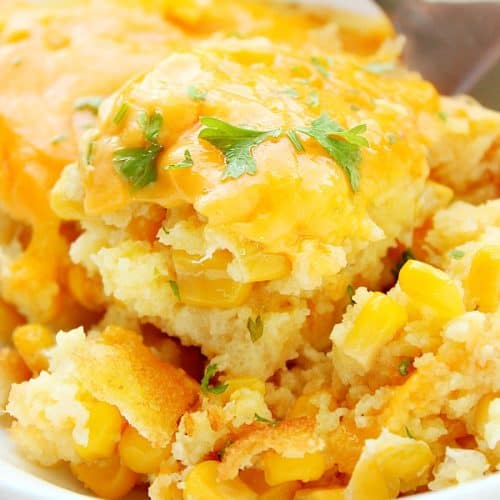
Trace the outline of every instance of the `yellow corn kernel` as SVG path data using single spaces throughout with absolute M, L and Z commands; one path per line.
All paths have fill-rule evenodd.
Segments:
M 282 278 L 287 276 L 291 270 L 291 266 L 290 262 L 284 255 L 260 253 L 255 255 L 243 256 L 238 259 L 239 269 L 241 273 L 241 281 L 246 283 L 268 281 Z
M 298 491 L 295 495 L 294 500 L 344 500 L 344 488 L 312 488 L 310 489 L 303 489 Z
M 405 324 L 407 320 L 406 310 L 393 299 L 379 292 L 374 292 L 368 299 L 357 316 L 351 329 L 342 341 L 336 343 L 337 348 L 344 354 L 353 359 L 366 371 L 371 368 L 376 356 L 382 347 L 392 339 Z
M 214 461 L 205 461 L 194 466 L 186 476 L 184 494 L 185 500 L 257 500 L 257 494 L 250 489 L 242 480 L 238 478 L 233 480 L 219 481 L 217 477 L 217 472 L 218 462 Z
M 68 274 L 68 285 L 71 292 L 78 302 L 87 309 L 94 311 L 98 311 L 102 310 L 104 301 L 104 296 L 101 284 L 94 278 L 89 277 L 84 268 L 77 265 L 75 265 L 70 267 Z
M 292 458 L 282 457 L 272 450 L 264 454 L 262 458 L 263 468 L 266 481 L 270 486 L 274 486 L 291 481 L 301 481 L 306 482 L 319 479 L 325 471 L 326 465 L 325 458 L 323 453 L 313 453 L 304 455 L 302 458 Z
M 138 480 L 138 475 L 120 463 L 119 458 L 115 455 L 109 459 L 102 462 L 75 464 L 71 464 L 71 469 L 74 475 L 88 488 L 101 498 L 112 499 L 120 498 L 128 493 L 134 487 Z
M 8 304 L 2 300 L 0 300 L 0 345 L 7 344 L 11 342 L 11 337 L 14 329 L 24 323 L 24 320 L 20 314 L 16 311 L 14 307 Z
M 55 342 L 55 335 L 47 328 L 39 324 L 26 324 L 15 329 L 12 338 L 14 345 L 26 364 L 33 373 L 37 373 L 48 368 L 48 360 L 43 351 L 53 346 Z
M 481 438 L 485 440 L 490 448 L 494 449 L 497 443 L 500 439 L 500 397 L 492 394 L 483 396 L 476 407 L 474 418 L 474 430 Z
M 259 469 L 255 469 L 244 469 L 239 472 L 239 478 L 246 484 L 255 492 L 259 495 L 266 492 L 271 487 L 266 483 L 263 471 Z
M 177 282 L 182 302 L 186 304 L 201 307 L 214 307 L 227 308 L 239 306 L 248 298 L 252 285 L 234 282 L 227 273 L 227 267 L 232 259 L 231 253 L 224 251 L 217 252 L 210 258 L 205 260 L 201 257 L 191 255 L 183 251 L 175 250 L 171 253 L 177 276 Z
M 315 417 L 318 412 L 318 407 L 311 402 L 311 397 L 315 394 L 309 394 L 307 395 L 303 395 L 298 398 L 287 416 L 290 419 L 302 417 L 306 416 Z
M 483 312 L 493 312 L 499 307 L 500 301 L 500 246 L 489 245 L 480 249 L 474 256 L 472 262 L 466 285 L 470 294 L 476 299 L 479 310 Z
M 266 491 L 258 496 L 259 500 L 293 500 L 295 494 L 302 484 L 298 481 L 292 481 L 275 486 L 270 488 Z
M 402 492 L 413 491 L 419 486 L 427 483 L 429 473 L 434 461 L 434 457 L 427 443 L 413 439 L 400 437 L 385 431 L 377 440 L 367 440 L 362 454 L 355 467 L 346 491 L 346 498 L 375 498 L 379 500 L 387 500 L 395 498 Z
M 119 445 L 119 454 L 123 464 L 133 471 L 142 474 L 150 474 L 158 472 L 162 461 L 168 456 L 170 450 L 155 447 L 145 438 L 139 434 L 137 430 L 132 427 L 127 427 L 121 438 Z
M 428 264 L 414 260 L 409 260 L 402 268 L 399 275 L 399 284 L 404 293 L 408 295 L 417 305 L 429 307 L 434 310 L 436 314 L 446 319 L 450 319 L 460 315 L 465 312 L 462 296 L 458 287 L 449 276 L 442 271 Z
M 224 392 L 222 396 L 224 400 L 228 400 L 232 394 L 238 390 L 243 389 L 247 389 L 255 391 L 265 396 L 265 382 L 255 377 L 239 377 L 231 379 L 224 381 L 229 386 Z
M 89 415 L 86 427 L 88 430 L 88 440 L 86 445 L 75 443 L 77 452 L 82 459 L 86 460 L 93 460 L 110 457 L 113 453 L 116 445 L 120 438 L 123 423 L 123 419 L 117 408 L 107 403 L 98 401 L 86 401 L 82 403 L 87 408 Z

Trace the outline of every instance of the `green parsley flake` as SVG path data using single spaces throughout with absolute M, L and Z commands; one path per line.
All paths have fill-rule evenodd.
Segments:
M 465 256 L 465 252 L 461 250 L 456 249 L 449 252 L 450 257 L 457 260 L 461 259 Z
M 290 87 L 278 92 L 281 94 L 286 95 L 292 98 L 296 98 L 295 99 L 299 97 L 299 94 L 297 90 L 296 90 L 291 87 Z
M 298 152 L 303 152 L 306 150 L 305 149 L 297 134 L 295 130 L 292 129 L 287 132 L 287 136 L 294 147 Z
M 277 138 L 281 133 L 280 129 L 265 131 L 261 131 L 237 127 L 230 124 L 219 119 L 211 117 L 202 117 L 201 122 L 205 127 L 199 132 L 199 138 L 204 139 L 218 149 L 225 155 L 226 167 L 223 174 L 223 179 L 232 178 L 236 179 L 240 177 L 244 174 L 255 175 L 256 171 L 256 164 L 254 159 L 251 154 L 253 148 L 270 138 Z
M 160 113 L 154 112 L 151 116 L 143 112 L 138 115 L 137 121 L 143 130 L 144 138 L 151 143 L 149 146 L 143 147 L 125 148 L 115 151 L 113 160 L 116 170 L 125 177 L 135 189 L 140 189 L 155 181 L 157 177 L 156 161 L 158 156 L 163 149 L 163 145 L 156 143 L 163 123 L 163 119 Z
M 196 101 L 202 101 L 206 100 L 207 92 L 202 91 L 197 88 L 194 86 L 190 85 L 187 90 L 188 96 L 192 99 Z
M 185 150 L 184 153 L 184 160 L 180 162 L 173 164 L 162 167 L 167 170 L 176 169 L 188 168 L 193 166 L 193 160 L 191 154 L 189 150 Z
M 173 280 L 169 280 L 169 284 L 174 295 L 180 302 L 181 299 L 179 287 L 177 282 Z
M 415 260 L 415 257 L 411 249 L 408 249 L 404 250 L 399 261 L 396 265 L 394 269 L 392 269 L 392 273 L 395 279 L 397 280 L 401 269 L 408 260 Z
M 363 69 L 371 73 L 376 74 L 381 74 L 392 71 L 395 69 L 395 64 L 392 62 L 373 62 L 363 66 Z
M 262 417 L 256 413 L 254 415 L 255 421 L 267 424 L 273 426 L 274 426 L 278 425 L 279 421 L 277 420 L 273 420 Z
M 170 231 L 163 226 L 162 225 L 162 229 L 166 236 L 167 234 L 167 237 L 170 233 Z
M 103 101 L 103 98 L 99 96 L 88 96 L 86 97 L 82 97 L 76 100 L 74 106 L 76 110 L 88 110 L 97 115 L 99 108 Z
M 220 394 L 224 392 L 228 388 L 228 384 L 220 384 L 215 386 L 209 385 L 211 380 L 217 372 L 217 364 L 209 364 L 206 369 L 200 385 L 201 391 L 205 394 L 213 393 L 214 394 Z
M 354 127 L 348 130 L 344 129 L 336 122 L 330 119 L 328 113 L 323 113 L 319 118 L 313 121 L 310 127 L 300 128 L 296 130 L 313 138 L 321 145 L 345 172 L 350 182 L 352 188 L 355 193 L 359 188 L 359 172 L 358 168 L 361 161 L 360 149 L 369 145 L 367 139 L 361 135 L 367 130 L 367 126 L 363 124 Z
M 447 113 L 442 111 L 438 111 L 437 114 L 438 117 L 444 122 L 446 122 L 448 119 L 448 115 Z
M 259 314 L 255 320 L 248 318 L 247 324 L 247 328 L 250 334 L 252 342 L 255 342 L 262 337 L 263 333 L 263 322 L 262 318 Z
M 405 432 L 408 438 L 412 439 L 416 439 L 415 438 L 408 428 L 409 427 L 405 426 Z
M 325 79 L 329 79 L 330 76 L 328 71 L 324 63 L 320 58 L 316 57 L 312 56 L 314 57 L 311 57 L 311 63 L 316 69 Z
M 396 135 L 392 132 L 390 132 L 387 134 L 387 138 L 390 144 L 394 144 L 397 140 L 397 139 Z
M 56 145 L 69 139 L 68 138 L 66 135 L 61 134 L 61 135 L 56 136 L 51 140 L 51 144 L 54 145 Z
M 123 120 L 127 114 L 129 110 L 129 105 L 125 102 L 123 102 L 117 112 L 113 119 L 113 123 L 118 126 Z
M 353 295 L 354 297 L 355 291 L 352 285 L 348 285 L 347 288 L 347 294 L 350 300 L 351 304 L 354 304 Z
M 407 376 L 409 373 L 408 367 L 409 368 L 412 362 L 412 358 L 404 358 L 400 363 L 398 369 L 400 375 L 403 376 Z
M 87 165 L 90 165 L 92 160 L 93 150 L 94 146 L 94 142 L 92 140 L 90 143 L 89 141 L 87 148 L 86 161 Z
M 217 452 L 217 456 L 219 460 L 221 460 L 223 459 L 227 449 L 234 441 L 230 439 L 229 439 L 221 449 Z
M 315 108 L 319 107 L 320 103 L 320 101 L 318 93 L 316 90 L 312 90 L 309 94 L 307 102 L 308 105 L 314 108 Z

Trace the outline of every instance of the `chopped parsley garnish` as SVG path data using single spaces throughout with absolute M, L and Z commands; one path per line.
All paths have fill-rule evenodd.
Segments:
M 395 68 L 395 64 L 392 62 L 374 62 L 367 64 L 362 68 L 369 72 L 375 74 L 381 74 L 386 72 L 393 71 Z
M 51 143 L 52 145 L 56 145 L 67 140 L 69 138 L 65 135 L 61 134 L 52 138 Z
M 449 252 L 450 257 L 457 260 L 461 259 L 465 256 L 465 252 L 461 250 L 456 249 Z
M 255 420 L 255 421 L 267 424 L 273 426 L 274 426 L 278 425 L 279 421 L 277 420 L 273 420 L 262 417 L 256 413 L 254 414 Z
M 113 124 L 118 125 L 122 122 L 129 110 L 129 105 L 125 102 L 123 102 L 117 112 L 113 119 Z
M 170 231 L 163 226 L 162 225 L 162 230 L 165 234 L 166 235 L 168 236 L 170 233 Z
M 402 376 L 406 376 L 409 374 L 409 370 L 408 370 L 412 362 L 412 358 L 404 358 L 400 363 L 398 369 L 400 375 Z
M 149 146 L 143 147 L 124 148 L 115 151 L 113 160 L 116 170 L 124 176 L 136 190 L 142 188 L 155 181 L 157 177 L 156 161 L 159 154 L 162 150 L 163 146 L 157 143 L 158 137 L 163 123 L 163 119 L 160 113 L 154 112 L 151 116 L 144 112 L 138 115 L 137 121 L 143 130 L 144 138 L 150 142 Z
M 256 163 L 251 154 L 253 148 L 268 139 L 278 137 L 281 133 L 280 129 L 265 131 L 261 131 L 250 129 L 237 127 L 219 119 L 211 117 L 202 117 L 201 122 L 205 127 L 199 132 L 199 138 L 203 139 L 210 143 L 217 148 L 225 155 L 226 167 L 223 174 L 223 179 L 232 178 L 239 178 L 244 174 L 255 175 L 256 171 Z
M 190 85 L 187 90 L 188 96 L 192 99 L 196 101 L 202 101 L 206 100 L 207 92 L 202 91 L 197 88 L 194 86 Z
M 250 334 L 252 342 L 255 342 L 262 337 L 263 333 L 263 322 L 262 318 L 259 314 L 255 320 L 249 317 L 247 323 L 247 328 Z
M 179 287 L 177 282 L 173 280 L 169 280 L 169 284 L 174 295 L 180 302 L 181 299 Z
M 405 426 L 405 432 L 408 438 L 415 439 L 415 438 L 408 428 L 409 427 Z
M 307 135 L 316 140 L 329 154 L 345 172 L 350 182 L 353 191 L 358 191 L 359 187 L 359 172 L 358 167 L 361 160 L 360 148 L 365 146 L 369 146 L 368 142 L 362 134 L 368 129 L 364 123 L 347 130 L 342 128 L 338 123 L 332 120 L 327 113 L 323 113 L 319 118 L 313 121 L 310 127 L 298 128 L 297 131 Z
M 88 96 L 84 97 L 78 98 L 75 102 L 74 106 L 76 110 L 88 110 L 97 115 L 99 108 L 103 101 L 103 98 L 99 96 Z
M 444 122 L 446 122 L 448 118 L 448 114 L 442 111 L 438 111 L 437 114 L 438 117 Z
M 396 135 L 392 132 L 389 132 L 387 135 L 388 140 L 390 144 L 394 144 L 395 143 L 397 139 Z
M 312 57 L 311 58 L 311 63 L 316 69 L 325 79 L 329 79 L 330 76 L 328 71 L 327 68 L 324 63 L 320 58 L 314 56 Z
M 351 304 L 354 304 L 353 297 L 355 293 L 355 291 L 352 285 L 348 285 L 347 288 L 347 294 L 350 300 Z
M 220 394 L 224 392 L 228 388 L 228 384 L 221 384 L 214 386 L 209 384 L 211 380 L 217 372 L 217 364 L 209 364 L 206 369 L 203 377 L 201 381 L 201 391 L 205 394 L 213 393 L 214 394 Z
M 309 94 L 307 102 L 308 105 L 314 108 L 319 107 L 320 103 L 319 95 L 318 94 L 316 90 L 312 90 Z
M 223 459 L 227 449 L 232 443 L 233 445 L 233 440 L 229 439 L 221 449 L 217 452 L 217 456 L 219 460 L 221 460 Z
M 92 140 L 90 143 L 89 141 L 87 148 L 86 161 L 87 165 L 90 165 L 92 160 L 93 150 L 94 146 L 94 142 Z
M 184 160 L 173 164 L 162 167 L 167 170 L 176 169 L 188 168 L 193 166 L 193 160 L 191 154 L 189 150 L 185 150 L 184 153 Z
M 305 149 L 297 134 L 295 130 L 292 129 L 287 132 L 287 136 L 294 147 L 298 152 L 303 152 L 306 150 Z
M 399 261 L 394 269 L 392 269 L 392 273 L 395 279 L 397 280 L 401 269 L 408 260 L 415 260 L 415 257 L 411 249 L 407 249 L 405 250 L 404 250 Z

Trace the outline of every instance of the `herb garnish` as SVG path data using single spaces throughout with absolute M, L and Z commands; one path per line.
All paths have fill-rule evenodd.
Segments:
M 407 376 L 409 373 L 408 367 L 409 368 L 412 362 L 412 358 L 404 358 L 400 363 L 398 369 L 400 375 L 403 376 Z
M 96 114 L 98 113 L 98 110 L 103 101 L 103 98 L 99 96 L 87 96 L 85 97 L 78 98 L 75 102 L 74 106 L 76 110 L 84 110 L 86 109 Z
M 125 148 L 117 150 L 114 154 L 113 160 L 116 170 L 124 176 L 132 185 L 136 189 L 142 188 L 155 181 L 157 177 L 156 162 L 158 156 L 164 147 L 157 143 L 158 137 L 163 123 L 163 119 L 161 113 L 155 112 L 151 115 L 143 112 L 138 116 L 137 120 L 143 131 L 145 139 L 150 142 L 149 146 L 143 147 Z
M 355 304 L 354 303 L 353 297 L 355 293 L 355 291 L 352 285 L 348 285 L 347 288 L 347 294 L 349 298 L 351 304 Z
M 193 166 L 193 160 L 191 154 L 189 150 L 185 150 L 184 153 L 184 160 L 176 163 L 175 164 L 171 164 L 163 167 L 167 170 L 176 169 L 188 168 Z
M 67 140 L 68 140 L 68 136 L 61 134 L 62 135 L 58 135 L 52 138 L 51 143 L 52 145 L 56 145 Z
M 201 122 L 205 127 L 199 132 L 199 138 L 206 140 L 221 151 L 225 155 L 226 167 L 223 174 L 223 179 L 232 178 L 239 178 L 244 174 L 255 175 L 256 171 L 256 164 L 254 159 L 251 154 L 253 148 L 269 138 L 277 138 L 281 133 L 280 129 L 265 131 L 261 131 L 250 129 L 237 127 L 230 124 L 219 119 L 211 117 L 202 117 Z
M 113 123 L 116 125 L 119 125 L 125 117 L 128 112 L 129 108 L 129 105 L 125 102 L 123 102 L 117 112 L 113 119 Z
M 227 448 L 232 444 L 233 444 L 233 440 L 229 439 L 221 449 L 217 452 L 217 456 L 219 460 L 223 460 Z
M 367 129 L 366 125 L 362 124 L 349 129 L 344 129 L 336 122 L 332 120 L 327 113 L 323 113 L 320 117 L 312 122 L 310 127 L 298 128 L 295 130 L 313 138 L 321 145 L 340 166 L 346 174 L 350 182 L 353 191 L 358 191 L 359 187 L 359 174 L 358 167 L 361 160 L 360 148 L 364 146 L 369 146 L 368 141 L 362 135 Z
M 178 300 L 180 301 L 181 299 L 179 287 L 177 282 L 173 280 L 169 280 L 169 284 L 173 293 Z
M 442 111 L 438 111 L 437 114 L 438 117 L 444 122 L 446 122 L 448 119 L 448 114 L 446 112 Z
M 325 79 L 329 79 L 330 76 L 328 71 L 326 67 L 320 58 L 314 56 L 312 57 L 311 58 L 311 63 L 316 69 Z
M 415 260 L 415 257 L 411 249 L 405 249 L 402 253 L 399 261 L 394 269 L 392 269 L 392 273 L 395 279 L 397 280 L 401 269 L 408 260 Z
M 314 108 L 319 107 L 320 103 L 320 101 L 318 93 L 316 90 L 312 90 L 309 94 L 307 104 L 310 106 Z
M 386 72 L 393 71 L 395 68 L 395 64 L 392 62 L 374 62 L 364 65 L 363 69 L 371 73 L 376 74 L 381 74 Z
M 262 337 L 263 333 L 263 322 L 262 318 L 259 314 L 254 321 L 250 316 L 247 322 L 247 328 L 250 334 L 252 342 L 255 342 Z
M 256 421 L 274 426 L 278 425 L 279 421 L 277 420 L 272 420 L 262 417 L 256 413 L 254 415 Z
M 192 85 L 190 85 L 187 90 L 188 96 L 192 99 L 196 101 L 202 101 L 206 100 L 207 92 L 202 91 Z
M 410 431 L 406 425 L 405 427 L 405 431 L 408 438 L 412 439 L 416 439 Z
M 450 257 L 457 260 L 461 259 L 465 256 L 465 252 L 461 250 L 456 249 L 449 252 Z
M 213 393 L 214 394 L 220 394 L 224 392 L 228 388 L 229 384 L 220 384 L 215 386 L 209 385 L 211 380 L 217 372 L 217 364 L 209 364 L 206 369 L 200 385 L 201 391 L 205 394 Z
M 305 149 L 297 134 L 295 130 L 292 129 L 287 132 L 287 136 L 294 147 L 298 152 L 303 152 L 306 150 Z

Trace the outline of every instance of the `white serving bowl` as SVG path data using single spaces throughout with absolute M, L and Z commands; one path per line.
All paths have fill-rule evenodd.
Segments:
M 13 444 L 8 435 L 8 420 L 4 417 L 0 417 L 0 500 L 91 500 L 96 498 L 89 495 L 79 482 L 74 479 L 66 467 L 41 468 L 31 463 L 22 458 L 16 451 Z M 500 473 L 483 479 L 445 490 L 411 497 L 415 499 L 424 500 L 500 500 Z M 300 0 L 302 3 L 337 7 L 346 10 L 380 17 L 381 13 L 375 4 L 369 0 Z M 146 498 L 146 494 L 140 492 L 127 496 L 127 500 L 137 500 Z

